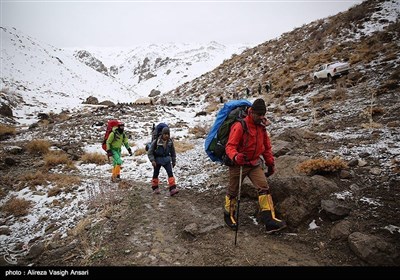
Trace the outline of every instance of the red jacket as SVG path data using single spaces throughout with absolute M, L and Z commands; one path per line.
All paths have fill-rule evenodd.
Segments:
M 272 152 L 271 142 L 264 126 L 260 124 L 256 125 L 250 115 L 247 115 L 244 120 L 247 126 L 247 130 L 245 133 L 243 127 L 241 123 L 237 122 L 232 125 L 227 143 L 225 149 L 227 156 L 233 161 L 234 157 L 239 153 L 243 153 L 246 157 L 249 162 L 249 165 L 255 166 L 259 164 L 260 160 L 259 156 L 262 155 L 264 159 L 267 166 L 271 166 L 274 165 L 274 158 Z

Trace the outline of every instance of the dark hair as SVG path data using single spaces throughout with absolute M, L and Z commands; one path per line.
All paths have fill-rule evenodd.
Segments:
M 259 98 L 254 101 L 252 105 L 253 112 L 259 115 L 265 115 L 266 111 L 266 107 L 265 102 L 263 99 Z

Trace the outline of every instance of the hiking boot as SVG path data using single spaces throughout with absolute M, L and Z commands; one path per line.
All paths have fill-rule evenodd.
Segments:
M 169 188 L 170 196 L 173 196 L 179 192 L 179 190 L 175 187 L 177 186 L 174 186 Z
M 155 186 L 152 187 L 153 193 L 154 194 L 160 194 L 160 190 L 158 186 L 154 187 Z
M 266 233 L 271 233 L 279 231 L 287 227 L 286 223 L 285 222 L 274 217 L 273 219 L 271 212 L 272 211 L 263 211 L 259 214 L 261 215 L 261 220 L 265 225 L 266 229 Z
M 233 216 L 231 220 L 231 218 L 229 213 L 226 213 L 224 210 L 224 220 L 226 224 L 230 229 L 235 230 L 237 228 L 237 224 Z
M 113 183 L 117 183 L 121 182 L 121 178 L 116 178 L 118 177 L 114 178 L 112 176 L 111 181 Z
M 285 222 L 276 218 L 275 216 L 275 212 L 272 198 L 270 194 L 261 194 L 258 198 L 261 212 L 260 213 L 261 222 L 265 224 L 267 233 L 271 233 L 282 230 L 283 229 L 287 226 Z
M 235 197 L 231 197 L 228 195 L 225 196 L 224 213 L 224 220 L 228 227 L 232 229 L 236 229 L 237 227 L 237 223 L 235 218 L 236 208 L 237 198 Z
M 121 167 L 120 165 L 117 165 L 113 167 L 112 172 L 111 182 L 116 183 L 121 181 L 120 175 L 120 171 Z
M 272 220 L 266 223 L 266 233 L 268 234 L 276 232 L 286 228 L 287 226 L 285 222 L 280 220 Z

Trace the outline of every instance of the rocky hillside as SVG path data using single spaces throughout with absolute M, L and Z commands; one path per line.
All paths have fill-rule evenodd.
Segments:
M 84 63 L 88 66 L 101 73 L 105 75 L 109 75 L 109 71 L 105 65 L 98 59 L 95 57 L 89 52 L 84 50 L 79 50 L 81 51 L 76 51 L 74 55 L 80 61 Z
M 230 45 L 226 46 L 213 41 L 206 44 L 181 44 L 173 43 L 158 45 L 153 44 L 141 46 L 135 46 L 129 49 L 121 50 L 93 49 L 92 54 L 108 65 L 110 74 L 133 91 L 145 96 L 151 97 L 164 94 L 177 86 L 189 81 L 214 68 L 227 59 L 233 54 L 241 53 L 247 46 L 241 45 Z
M 190 98 L 194 105 L 170 107 L 160 105 L 148 106 L 122 105 L 87 109 L 78 113 L 51 114 L 26 130 L 1 126 L 1 213 L 0 242 L 5 265 L 37 265 L 212 266 L 400 266 L 400 260 L 400 177 L 399 44 L 399 19 L 400 6 L 398 1 L 366 1 L 348 11 L 301 27 L 229 59 L 214 70 L 168 93 L 173 96 Z M 251 100 L 262 96 L 268 103 L 268 116 L 277 172 L 268 179 L 278 215 L 288 222 L 288 230 L 276 235 L 267 235 L 258 219 L 256 194 L 249 181 L 244 181 L 241 203 L 239 242 L 236 247 L 233 243 L 234 233 L 224 226 L 222 208 L 227 182 L 227 169 L 210 161 L 204 152 L 204 139 L 221 105 L 219 95 L 228 101 L 236 91 Z M 178 149 L 177 165 L 174 170 L 181 192 L 170 198 L 164 188 L 160 196 L 153 196 L 150 189 L 151 168 L 143 149 L 152 123 L 168 121 Z M 90 161 L 91 147 L 99 148 L 105 122 L 109 117 L 125 120 L 134 152 L 134 157 L 124 156 L 123 181 L 118 184 L 109 183 L 110 167 L 104 155 Z M 312 73 L 317 65 L 332 60 L 348 61 L 352 68 L 349 74 L 332 82 L 312 80 Z M 267 80 L 271 82 L 272 90 L 267 93 L 264 87 Z M 246 96 L 245 87 L 251 89 L 250 96 Z M 263 85 L 261 93 L 257 92 L 259 83 Z M 44 141 L 32 145 L 37 138 Z

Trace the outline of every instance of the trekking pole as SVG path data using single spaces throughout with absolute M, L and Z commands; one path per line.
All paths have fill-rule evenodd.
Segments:
M 237 205 L 236 223 L 237 224 L 236 228 L 235 237 L 235 247 L 237 243 L 237 239 L 239 224 L 239 214 L 240 200 L 241 194 L 242 178 L 243 166 L 240 166 L 239 186 L 238 194 Z

